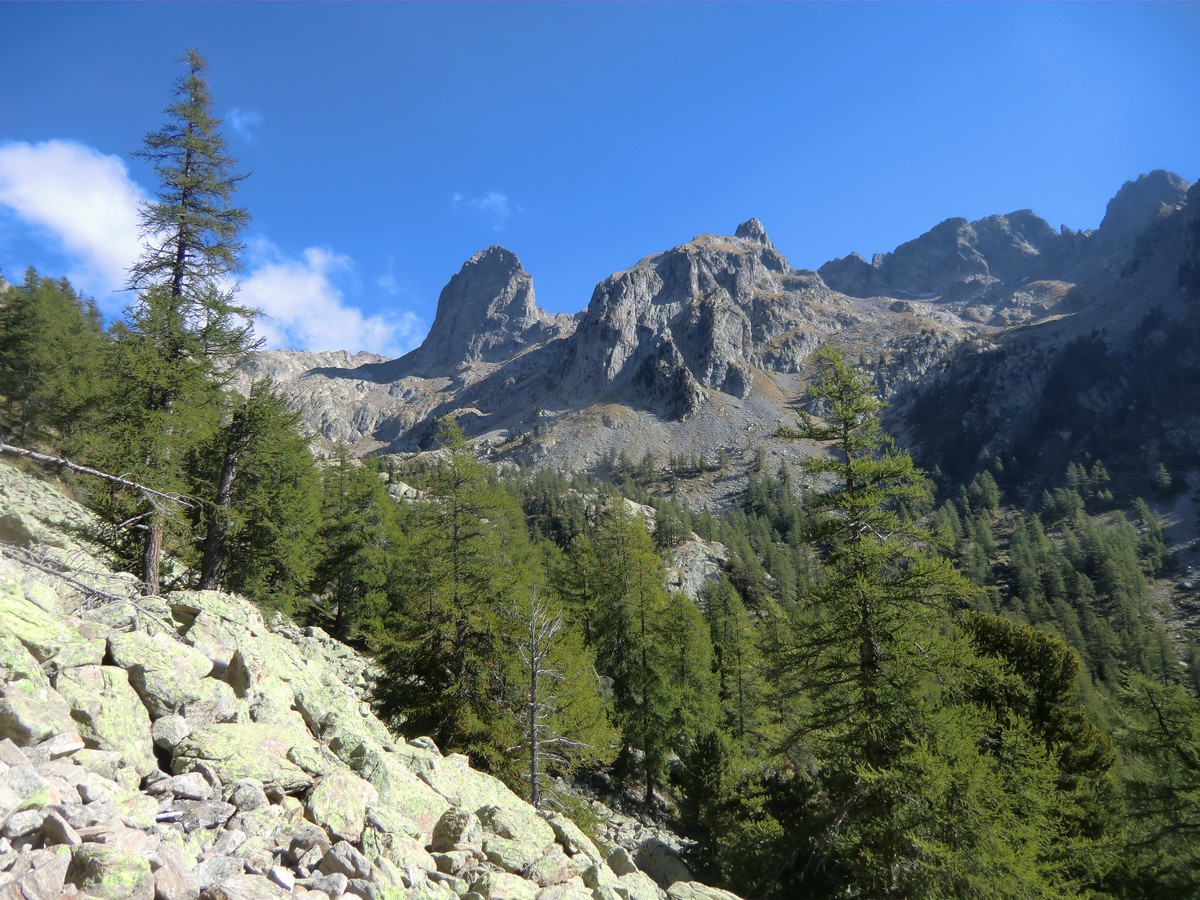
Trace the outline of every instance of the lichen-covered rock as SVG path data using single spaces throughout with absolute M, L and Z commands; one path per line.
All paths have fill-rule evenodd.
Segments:
M 234 805 L 240 813 L 252 812 L 261 809 L 266 808 L 269 804 L 262 782 L 251 778 L 244 778 L 227 785 L 226 801 Z
M 451 808 L 444 812 L 438 820 L 432 832 L 430 847 L 435 852 L 449 851 L 462 844 L 476 845 L 480 843 L 483 837 L 481 821 L 474 813 L 456 808 Z
M 112 666 L 93 665 L 67 669 L 61 672 L 54 681 L 57 692 L 69 703 L 72 716 L 77 723 L 87 747 L 115 752 L 120 755 L 120 764 L 131 766 L 142 774 L 155 770 L 158 765 L 153 753 L 151 723 L 147 710 L 131 685 L 126 670 Z
M 73 849 L 71 860 L 66 875 L 66 882 L 78 888 L 81 892 L 103 900 L 154 900 L 154 881 L 148 860 L 141 856 L 126 852 L 119 847 L 100 843 L 85 843 Z
M 67 872 L 71 858 L 70 852 L 65 846 L 25 852 L 8 870 L 0 875 L 0 895 L 6 899 L 21 900 L 37 898 L 55 898 L 62 895 Z
M 507 872 L 524 874 L 526 870 L 542 857 L 544 850 L 535 844 L 530 844 L 485 833 L 482 840 L 482 849 L 488 861 Z
M 558 844 L 553 844 L 542 853 L 542 855 L 526 866 L 521 873 L 524 877 L 543 887 L 563 883 L 576 876 L 577 872 L 573 869 L 570 859 Z
M 672 884 L 667 890 L 667 897 L 671 900 L 740 900 L 737 895 L 721 889 L 705 885 L 698 882 L 682 881 Z
M 692 874 L 673 848 L 656 838 L 651 838 L 642 842 L 635 855 L 635 861 L 638 868 L 652 879 L 661 887 L 666 888 L 676 882 L 692 882 Z
M 15 636 L 0 630 L 0 739 L 8 738 L 19 746 L 30 746 L 58 734 L 77 734 L 69 705 L 56 693 L 38 661 Z
M 595 893 L 584 885 L 581 879 L 575 878 L 564 883 L 551 885 L 544 888 L 537 893 L 536 900 L 595 900 Z
M 320 872 L 327 875 L 340 873 L 349 878 L 365 878 L 370 875 L 371 865 L 364 855 L 355 848 L 350 842 L 343 840 L 333 845 L 323 856 L 318 867 Z
M 152 723 L 151 730 L 152 739 L 155 746 L 171 752 L 192 731 L 192 725 L 181 716 L 176 714 L 159 718 Z
M 306 805 L 311 820 L 324 827 L 333 835 L 344 840 L 355 841 L 360 840 L 365 822 L 365 813 L 367 806 L 376 804 L 379 800 L 379 794 L 375 787 L 350 771 L 342 770 L 333 771 L 319 780 L 310 793 Z
M 224 784 L 243 779 L 254 779 L 268 786 L 276 787 L 287 793 L 298 792 L 312 786 L 313 778 L 299 766 L 289 760 L 289 752 L 299 747 L 319 754 L 315 741 L 306 733 L 259 723 L 222 723 L 191 733 L 175 749 L 172 761 L 172 771 L 177 774 L 189 771 L 194 764 L 202 762 L 210 766 Z
M 8 789 L 17 799 L 16 811 L 38 809 L 61 802 L 62 798 L 59 791 L 31 765 L 21 765 L 12 767 L 0 773 L 0 785 Z
M 616 847 L 609 855 L 607 859 L 608 866 L 615 875 L 619 876 L 631 873 L 637 871 L 637 867 L 627 849 L 623 847 Z
M 31 598 L 45 592 L 48 587 L 41 581 L 23 582 L 22 574 L 11 560 L 0 559 L 0 632 L 23 645 L 40 663 L 45 663 L 63 652 L 65 648 L 74 646 L 73 656 L 81 660 L 93 659 L 98 664 L 104 652 L 102 643 L 85 637 L 81 629 L 81 622 L 47 609 Z M 54 605 L 43 600 L 45 607 Z
M 243 874 L 244 870 L 242 860 L 225 856 L 215 855 L 198 863 L 192 871 L 202 892 L 215 885 L 227 879 Z
M 537 885 L 508 872 L 487 872 L 471 883 L 470 890 L 489 900 L 535 900 L 539 889 Z
M 378 790 L 381 804 L 417 825 L 425 835 L 431 834 L 439 818 L 451 805 L 450 801 L 418 777 L 405 762 L 406 758 L 375 748 L 367 751 L 353 766 L 354 770 Z
M 626 896 L 630 900 L 663 900 L 665 893 L 650 877 L 639 871 L 635 871 L 618 877 L 618 891 Z
M 602 865 L 606 858 L 595 845 L 573 821 L 559 813 L 552 812 L 545 816 L 546 823 L 550 826 L 558 844 L 572 857 L 581 855 L 593 864 Z
M 259 875 L 242 874 L 230 877 L 214 885 L 201 893 L 200 900 L 277 900 L 291 896 L 290 892 L 285 890 L 267 878 Z
M 169 715 L 181 709 L 184 705 L 204 698 L 209 686 L 203 679 L 212 671 L 212 663 L 205 655 L 182 644 L 161 632 L 152 636 L 138 631 L 111 635 L 108 642 L 109 655 L 116 665 L 128 671 L 131 684 L 154 719 Z

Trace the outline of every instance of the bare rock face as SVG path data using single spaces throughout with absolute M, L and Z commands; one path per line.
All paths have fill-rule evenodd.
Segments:
M 549 315 L 536 306 L 532 279 L 513 252 L 499 246 L 492 246 L 473 255 L 443 289 L 429 335 L 419 348 L 397 361 L 392 375 L 414 375 L 427 378 L 454 377 L 478 363 L 497 364 L 507 362 L 530 348 L 558 336 L 569 329 L 572 317 Z
M 1173 173 L 1162 170 L 1155 170 L 1124 184 L 1107 206 L 1105 217 L 1097 234 L 1098 242 L 1106 249 L 1115 249 L 1129 245 L 1162 214 L 1184 201 L 1190 186 L 1188 182 Z
M 808 318 L 817 306 L 832 299 L 829 290 L 811 273 L 794 272 L 769 239 L 760 222 L 754 218 L 739 227 L 734 237 L 703 235 L 682 246 L 649 257 L 599 283 L 571 342 L 571 356 L 563 393 L 577 403 L 610 394 L 670 419 L 684 418 L 696 410 L 709 390 L 744 399 L 752 389 L 755 368 L 764 362 L 805 356 L 810 347 L 796 353 L 796 341 L 772 344 Z
M 1098 231 L 1055 230 L 1028 209 L 969 222 L 961 218 L 949 218 L 915 240 L 904 243 L 890 253 L 879 254 L 869 263 L 856 254 L 826 262 L 818 271 L 830 288 L 856 298 L 879 296 L 932 299 L 965 307 L 983 304 L 993 308 L 1014 305 L 1013 293 L 1030 281 L 1049 280 L 1071 284 L 1109 282 L 1120 272 L 1113 259 L 1127 255 L 1139 235 L 1159 217 L 1183 202 L 1190 184 L 1175 174 L 1157 170 L 1125 184 L 1108 204 L 1106 215 Z M 992 321 L 990 314 L 975 317 L 996 325 L 1011 324 L 1002 318 Z
M 972 222 L 959 218 L 947 219 L 920 237 L 901 245 L 892 253 L 878 254 L 870 264 L 855 254 L 826 263 L 818 271 L 833 290 L 857 297 L 882 296 L 929 298 L 950 293 L 956 287 L 978 279 L 1007 282 L 1016 282 L 1052 267 L 1062 254 L 1066 239 L 1028 209 L 1002 216 L 991 216 Z

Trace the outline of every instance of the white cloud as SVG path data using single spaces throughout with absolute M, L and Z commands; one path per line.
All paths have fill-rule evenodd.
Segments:
M 138 205 L 149 197 L 132 179 L 123 161 L 77 142 L 53 140 L 35 144 L 9 143 L 0 145 L 0 206 L 6 207 L 66 260 L 67 275 L 78 289 L 95 296 L 102 310 L 110 316 L 120 313 L 131 297 L 123 292 L 129 268 L 140 254 Z M 353 273 L 351 258 L 324 248 L 308 248 L 299 259 L 289 257 L 269 242 L 261 239 L 251 246 L 238 300 L 269 314 L 256 323 L 256 329 L 272 348 L 367 350 L 395 357 L 418 345 L 427 330 L 426 323 L 411 312 L 369 316 L 347 302 L 336 277 Z
M 455 192 L 452 196 L 452 203 L 455 208 L 463 207 L 477 211 L 489 222 L 494 230 L 499 231 L 503 229 L 512 215 L 512 210 L 508 196 L 500 191 L 490 191 L 478 197 L 465 197 L 461 192 Z
M 389 253 L 387 260 L 387 271 L 376 279 L 375 283 L 377 287 L 394 296 L 400 293 L 401 286 L 394 272 L 394 257 Z
M 376 284 L 379 288 L 392 295 L 398 294 L 400 289 L 399 284 L 393 273 L 389 272 L 376 278 Z
M 125 164 L 118 156 L 106 155 L 86 145 L 64 140 L 52 140 L 34 144 L 19 142 L 0 145 L 0 204 L 12 210 L 20 220 L 48 235 L 70 262 L 69 279 L 86 293 L 95 295 L 100 307 L 111 314 L 126 304 L 127 295 L 113 293 L 124 289 L 128 269 L 141 252 L 138 234 L 138 206 L 147 196 L 129 177 Z
M 257 139 L 254 130 L 263 124 L 263 119 L 260 113 L 252 110 L 245 110 L 235 107 L 228 113 L 227 120 L 234 131 L 250 144 Z
M 352 271 L 351 259 L 326 248 L 313 247 L 306 249 L 300 259 L 288 258 L 268 242 L 259 242 L 252 250 L 250 273 L 241 283 L 239 301 L 262 310 L 269 318 L 259 318 L 255 328 L 269 346 L 313 350 L 365 350 L 388 356 L 398 356 L 420 344 L 427 329 L 423 320 L 408 311 L 395 315 L 365 315 L 357 308 L 348 305 L 335 279 Z

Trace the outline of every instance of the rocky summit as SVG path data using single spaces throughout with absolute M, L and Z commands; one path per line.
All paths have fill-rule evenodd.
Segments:
M 0 896 L 7 898 L 91 897 L 112 900 L 258 900 L 275 897 L 573 900 L 735 900 L 734 895 L 693 882 L 671 847 L 654 835 L 626 845 L 588 837 L 564 815 L 537 812 L 496 779 L 474 770 L 462 755 L 441 753 L 429 738 L 400 739 L 373 715 L 369 702 L 373 671 L 362 658 L 315 627 L 300 628 L 280 616 L 267 617 L 235 594 L 183 591 L 150 598 L 138 596 L 132 577 L 113 573 L 100 550 L 81 536 L 95 524 L 83 510 L 47 484 L 0 463 L 0 494 L 5 540 L 0 558 Z

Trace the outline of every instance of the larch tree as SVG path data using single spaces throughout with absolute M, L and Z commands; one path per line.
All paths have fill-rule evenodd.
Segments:
M 422 498 L 415 509 L 404 544 L 398 588 L 400 596 L 392 609 L 386 634 L 380 634 L 380 658 L 387 676 L 386 686 L 376 694 L 379 711 L 411 733 L 430 734 L 441 746 L 470 753 L 475 763 L 515 783 L 519 766 L 511 749 L 520 745 L 522 731 L 511 711 L 520 701 L 523 680 L 516 657 L 507 640 L 515 628 L 506 612 L 539 582 L 540 570 L 518 506 L 489 480 L 487 467 L 479 461 L 452 416 L 440 422 L 439 440 L 444 456 L 422 485 Z
M 811 786 L 804 847 L 797 847 L 793 873 L 807 889 L 874 898 L 952 896 L 1059 896 L 1049 849 L 1057 834 L 1054 763 L 1025 722 L 998 723 L 992 712 L 971 702 L 964 687 L 979 662 L 954 620 L 974 589 L 937 553 L 930 535 L 912 515 L 928 488 L 909 456 L 894 449 L 878 421 L 882 406 L 865 378 L 847 366 L 836 352 L 823 348 L 808 399 L 820 419 L 805 413 L 797 430 L 781 430 L 777 436 L 823 442 L 831 452 L 802 461 L 810 518 L 805 531 L 823 563 L 813 583 L 799 598 L 776 662 L 790 717 L 787 759 Z
M 187 72 L 177 83 L 164 127 L 147 135 L 139 155 L 151 162 L 160 184 L 156 197 L 140 208 L 140 233 L 145 250 L 130 270 L 129 288 L 137 293 L 123 330 L 118 331 L 113 366 L 137 379 L 143 374 L 154 379 L 151 386 L 132 384 L 124 397 L 119 384 L 114 405 L 144 404 L 146 428 L 153 430 L 142 443 L 156 443 L 155 453 L 110 461 L 119 469 L 132 470 L 147 483 L 173 483 L 195 441 L 203 439 L 203 429 L 195 423 L 197 407 L 219 402 L 219 395 L 203 387 L 256 344 L 252 328 L 256 311 L 238 304 L 231 277 L 238 268 L 242 244 L 240 236 L 250 216 L 232 200 L 243 175 L 236 173 L 212 109 L 212 100 L 204 74 L 208 64 L 196 50 L 188 50 L 183 59 Z M 159 590 L 165 519 L 162 509 L 145 509 L 140 524 L 144 535 L 140 565 L 143 590 L 152 594 Z M 206 427 L 216 427 L 220 419 L 212 416 Z M 226 479 L 231 487 L 236 465 Z M 191 386 L 200 386 L 197 394 L 187 393 Z M 228 445 L 236 450 L 241 441 L 233 440 Z
M 81 298 L 66 279 L 54 280 L 40 276 L 32 267 L 27 270 L 22 285 L 9 286 L 0 302 L 0 395 L 12 429 L 19 432 L 22 441 L 28 440 L 32 431 L 50 429 L 68 431 L 97 389 L 94 370 L 106 344 L 99 313 L 92 301 Z
M 592 560 L 596 568 L 590 577 L 590 627 L 599 669 L 613 680 L 615 720 L 622 734 L 622 764 L 628 771 L 638 766 L 645 781 L 645 802 L 652 803 L 655 789 L 662 783 L 674 741 L 674 728 L 681 702 L 680 687 L 672 663 L 671 648 L 677 636 L 671 633 L 668 615 L 670 606 L 662 563 L 645 526 L 630 513 L 622 498 L 613 497 L 598 517 Z M 640 752 L 640 766 L 634 761 Z

